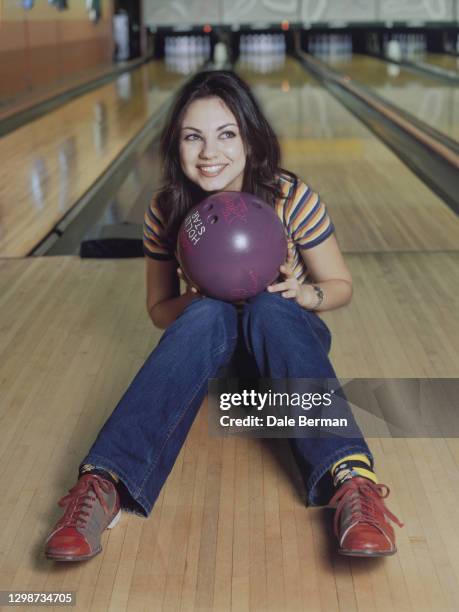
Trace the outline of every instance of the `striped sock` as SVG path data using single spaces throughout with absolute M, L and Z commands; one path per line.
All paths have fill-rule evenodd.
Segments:
M 339 486 L 348 479 L 355 476 L 359 476 L 367 478 L 376 484 L 378 483 L 377 477 L 371 467 L 371 461 L 365 454 L 352 454 L 344 457 L 331 466 L 330 472 L 333 478 L 333 483 L 335 488 Z

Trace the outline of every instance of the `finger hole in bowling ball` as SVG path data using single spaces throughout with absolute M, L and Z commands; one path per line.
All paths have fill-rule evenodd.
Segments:
M 212 215 L 208 217 L 208 222 L 209 220 L 210 224 L 215 224 L 218 220 L 218 216 L 216 215 Z
M 262 207 L 261 204 L 260 204 L 256 202 L 253 203 L 254 207 L 255 207 L 259 209 L 263 208 Z
M 203 208 L 206 211 L 212 210 L 213 209 L 213 205 L 212 203 L 208 203 L 204 205 Z

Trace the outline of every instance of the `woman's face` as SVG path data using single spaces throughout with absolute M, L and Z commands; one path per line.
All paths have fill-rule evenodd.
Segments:
M 240 191 L 242 187 L 244 170 L 246 162 L 246 153 L 237 122 L 233 114 L 219 97 L 210 97 L 196 100 L 189 105 L 184 115 L 181 128 L 180 141 L 180 158 L 182 170 L 190 180 L 206 191 L 220 191 L 225 190 Z

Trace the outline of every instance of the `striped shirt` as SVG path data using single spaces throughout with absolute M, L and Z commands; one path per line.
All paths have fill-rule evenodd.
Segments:
M 296 277 L 300 282 L 308 281 L 308 272 L 300 251 L 319 245 L 335 231 L 325 205 L 317 194 L 300 179 L 295 180 L 287 174 L 281 174 L 279 178 L 282 195 L 275 203 L 275 210 L 283 224 L 288 242 L 294 247 L 293 270 Z M 145 214 L 143 229 L 143 251 L 146 256 L 159 260 L 174 260 L 174 253 L 171 253 L 166 245 L 163 219 L 157 205 L 154 197 Z

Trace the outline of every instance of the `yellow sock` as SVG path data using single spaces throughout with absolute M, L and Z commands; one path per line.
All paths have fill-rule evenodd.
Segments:
M 93 471 L 98 468 L 97 467 L 91 464 L 86 464 L 82 465 L 79 471 L 80 475 L 87 472 Z M 119 477 L 113 472 L 109 470 L 102 470 L 110 474 L 117 484 L 119 481 Z
M 376 484 L 378 483 L 377 477 L 371 467 L 371 461 L 366 455 L 358 453 L 345 456 L 333 464 L 330 470 L 334 483 L 334 487 L 338 486 L 343 482 L 354 476 L 361 476 L 369 479 Z

